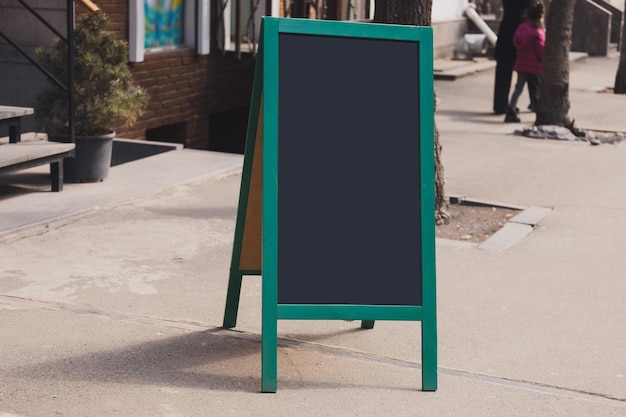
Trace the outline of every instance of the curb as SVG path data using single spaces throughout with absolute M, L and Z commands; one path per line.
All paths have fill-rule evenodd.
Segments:
M 510 219 L 504 226 L 485 241 L 478 246 L 479 249 L 488 250 L 503 250 L 511 247 L 529 234 L 552 209 L 540 207 L 530 207 Z
M 439 80 L 454 81 L 458 78 L 463 77 L 487 70 L 495 68 L 497 62 L 490 60 L 486 60 L 461 61 L 457 61 L 463 63 L 455 67 L 445 68 L 447 65 L 441 65 L 441 61 L 437 61 L 437 68 L 434 72 L 434 79 Z
M 534 229 L 552 209 L 541 207 L 530 207 L 526 208 L 519 206 L 496 202 L 491 202 L 483 200 L 469 199 L 458 196 L 451 196 L 449 199 L 452 204 L 460 204 L 478 206 L 485 206 L 521 210 L 521 212 L 507 221 L 504 226 L 483 242 L 478 244 L 468 242 L 446 239 L 436 238 L 436 243 L 459 248 L 477 248 L 482 250 L 495 251 L 508 249 L 520 241 L 534 230 Z
M 489 57 L 476 57 L 467 61 L 451 59 L 434 59 L 434 80 L 454 81 L 459 78 L 467 76 L 488 70 L 494 69 L 497 62 Z M 577 52 L 569 51 L 569 62 L 583 62 L 589 55 L 584 52 Z

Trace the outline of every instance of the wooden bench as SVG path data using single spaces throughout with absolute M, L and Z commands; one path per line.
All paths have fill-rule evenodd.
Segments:
M 21 142 L 21 118 L 35 113 L 32 108 L 11 106 L 0 106 L 0 126 L 9 126 L 9 143 L 0 144 L 0 174 L 13 172 L 50 163 L 51 183 L 51 190 L 57 192 L 63 190 L 63 162 L 64 158 L 71 156 L 76 145 L 72 143 L 59 143 L 42 141 L 26 142 Z
M 21 119 L 22 117 L 34 114 L 34 109 L 26 107 L 8 106 L 0 105 L 0 126 L 8 126 L 9 130 L 9 143 L 16 143 L 20 142 L 21 132 Z
M 0 145 L 0 174 L 8 173 L 46 164 L 50 164 L 51 186 L 51 190 L 55 192 L 63 191 L 63 162 L 64 158 L 71 156 L 76 145 L 72 143 L 57 143 L 51 142 L 39 141 L 37 142 L 24 142 L 12 143 Z

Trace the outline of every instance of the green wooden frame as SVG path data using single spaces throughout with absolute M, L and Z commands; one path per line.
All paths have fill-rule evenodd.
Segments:
M 260 107 L 262 99 L 263 71 L 263 30 L 261 30 L 257 60 L 255 64 L 255 71 L 253 83 L 253 88 L 249 113 L 244 160 L 238 207 L 230 269 L 228 286 L 223 323 L 223 328 L 232 328 L 236 326 L 242 279 L 243 275 L 261 275 L 261 270 L 242 270 L 240 267 L 246 218 L 248 207 L 250 185 L 253 168 L 253 158 L 256 146 L 256 136 L 258 123 L 260 115 Z
M 262 392 L 277 392 L 277 319 L 362 320 L 362 328 L 372 328 L 375 320 L 421 321 L 422 351 L 422 391 L 433 391 L 437 389 L 437 357 L 434 200 L 434 109 L 432 28 L 423 27 L 265 17 L 263 21 L 260 46 L 255 76 L 240 201 L 224 322 L 224 327 L 235 327 L 242 273 L 247 273 L 238 269 L 245 214 L 254 141 L 261 102 L 263 106 L 263 153 L 262 234 Z M 280 186 L 278 182 L 278 139 L 279 37 L 280 33 L 408 41 L 420 43 L 419 96 L 420 139 L 421 213 L 422 306 L 278 304 L 278 196 Z M 261 271 L 246 271 L 255 274 Z

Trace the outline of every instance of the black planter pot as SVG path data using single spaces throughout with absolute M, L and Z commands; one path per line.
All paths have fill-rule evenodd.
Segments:
M 80 183 L 99 182 L 108 177 L 111 164 L 112 149 L 115 132 L 101 136 L 75 136 L 75 142 L 76 146 L 75 151 L 75 157 L 65 158 L 63 173 L 65 182 L 74 183 Z M 68 142 L 70 138 L 61 136 L 56 136 L 55 140 L 61 142 Z

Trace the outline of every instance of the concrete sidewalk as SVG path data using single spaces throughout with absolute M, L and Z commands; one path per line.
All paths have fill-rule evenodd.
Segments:
M 435 80 L 444 80 L 453 81 L 458 79 L 496 68 L 496 61 L 489 57 L 476 57 L 466 60 L 448 59 L 442 58 L 434 60 L 434 76 Z M 575 62 L 585 60 L 589 54 L 582 52 L 570 52 L 569 57 L 570 62 Z
M 97 416 L 473 416 L 626 416 L 626 281 L 624 275 L 626 192 L 626 146 L 530 139 L 513 135 L 514 130 L 533 124 L 534 114 L 522 112 L 522 124 L 506 124 L 491 112 L 493 70 L 450 81 L 435 82 L 439 100 L 436 122 L 441 134 L 448 193 L 478 199 L 551 209 L 531 234 L 506 250 L 492 251 L 437 244 L 439 359 L 439 390 L 433 393 L 421 392 L 419 323 L 378 322 L 373 330 L 361 330 L 356 322 L 280 321 L 279 382 L 277 394 L 260 394 L 261 279 L 244 277 L 237 329 L 221 329 L 240 178 L 241 156 L 187 150 L 170 152 L 112 168 L 111 177 L 101 184 L 67 184 L 62 193 L 34 192 L 5 184 L 0 195 L 0 363 L 0 417 Z M 614 56 L 575 63 L 571 70 L 571 114 L 580 128 L 626 131 L 626 98 L 596 92 L 612 84 L 618 59 Z M 25 172 L 21 187 L 40 174 Z M 528 104 L 526 94 L 519 102 L 522 109 Z

